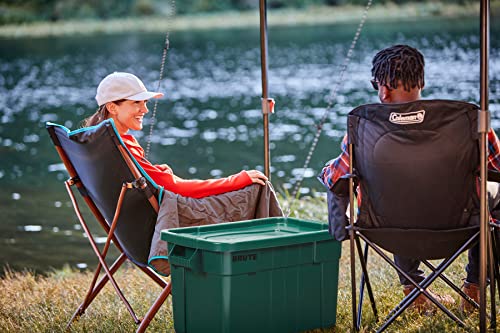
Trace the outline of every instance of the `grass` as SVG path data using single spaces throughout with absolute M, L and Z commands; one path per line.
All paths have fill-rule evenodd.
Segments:
M 44 276 L 26 272 L 6 272 L 5 277 L 0 280 L 0 332 L 63 332 L 67 322 L 83 298 L 92 279 L 92 272 L 78 272 L 66 269 L 49 273 Z M 91 305 L 85 314 L 72 327 L 72 332 L 134 332 L 136 326 L 109 283 Z M 414 311 L 403 315 L 387 332 L 471 332 L 478 331 L 478 315 L 474 314 L 468 318 L 459 314 L 458 296 L 454 296 L 457 304 L 451 308 L 471 327 L 467 329 L 460 329 L 444 314 L 438 313 L 432 316 L 420 315 Z M 129 265 L 117 273 L 117 281 L 139 316 L 145 314 L 161 289 L 138 269 Z M 390 311 L 402 298 L 402 290 L 397 280 L 395 272 L 372 254 L 369 268 L 379 311 L 382 317 Z M 351 307 L 348 242 L 344 242 L 340 264 L 337 318 L 337 324 L 333 329 L 315 330 L 310 332 L 349 332 L 351 325 Z M 295 202 L 291 210 L 292 215 L 303 219 L 326 220 L 326 211 L 324 197 L 305 198 Z M 174 332 L 171 298 L 169 297 L 149 327 L 148 332 Z M 459 285 L 463 277 L 466 257 L 464 253 L 451 268 L 447 276 Z M 364 312 L 364 325 L 361 332 L 371 331 L 377 325 L 369 307 L 365 301 Z M 439 293 L 450 292 L 442 284 L 438 284 L 432 289 Z
M 79 20 L 55 22 L 44 22 L 16 25 L 8 25 L 0 26 L 0 37 L 11 38 L 56 36 L 67 36 L 102 33 L 107 34 L 130 32 L 159 32 L 200 29 L 257 27 L 259 23 L 259 13 L 256 11 L 228 12 L 208 14 L 175 16 L 171 19 L 164 17 L 129 18 L 106 20 Z M 368 15 L 369 20 L 388 20 L 415 19 L 433 16 L 449 17 L 478 16 L 479 10 L 479 4 L 458 5 L 436 1 L 421 3 L 411 3 L 398 6 L 390 3 L 381 5 L 375 2 Z M 268 10 L 268 26 L 307 25 L 346 22 L 359 22 L 365 7 L 359 6 L 346 5 L 338 7 L 310 7 L 303 9 L 292 9 Z M 500 7 L 500 0 L 492 0 L 492 13 L 495 13 L 495 9 Z

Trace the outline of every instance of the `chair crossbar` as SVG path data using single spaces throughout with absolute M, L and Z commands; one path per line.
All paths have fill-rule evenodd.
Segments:
M 108 275 L 104 274 L 99 282 L 96 285 L 96 281 L 99 275 L 100 271 L 96 269 L 93 280 L 91 284 L 88 292 L 84 300 L 77 309 L 73 315 L 68 323 L 66 328 L 69 329 L 71 323 L 77 320 L 81 316 L 82 316 L 90 304 L 106 284 L 109 280 Z M 126 254 L 122 253 L 111 266 L 109 270 L 113 274 L 117 271 L 126 260 L 127 259 Z
M 423 294 L 461 327 L 466 327 L 465 323 L 438 301 L 426 290 L 448 267 L 464 250 L 468 248 L 470 244 L 474 242 L 479 235 L 479 232 L 467 241 L 455 254 L 441 262 L 438 267 L 434 269 L 432 273 L 419 283 L 415 281 L 403 271 L 376 245 L 360 232 L 355 231 L 358 241 L 360 236 L 367 244 L 389 264 L 395 269 L 405 276 L 415 287 L 386 317 L 384 320 L 384 325 L 379 328 L 376 332 L 382 332 L 403 313 L 403 311 L 411 305 L 417 298 L 421 294 Z M 366 265 L 360 245 L 357 249 L 361 261 Z M 372 303 L 372 309 L 374 306 Z
M 360 286 L 359 299 L 357 315 L 356 320 L 357 318 L 356 329 L 358 331 L 359 331 L 361 327 L 362 315 L 362 310 L 364 295 L 364 287 L 366 283 L 365 280 L 365 273 L 362 273 L 360 281 Z M 365 241 L 365 246 L 363 255 L 364 261 L 364 262 L 368 263 L 368 253 L 369 247 L 367 243 Z M 378 315 L 375 315 L 376 311 L 376 306 L 375 302 L 370 299 L 370 301 L 375 318 L 378 319 Z
M 479 304 L 476 302 L 466 294 L 455 284 L 450 280 L 447 277 L 443 272 L 439 277 L 440 278 L 451 288 L 456 292 L 463 298 L 473 306 L 477 309 L 479 308 Z M 436 271 L 436 267 L 426 260 L 422 260 L 422 263 L 425 265 L 434 272 Z
M 361 326 L 362 302 L 362 292 L 364 284 L 366 284 L 367 290 L 374 315 L 375 318 L 378 318 L 378 312 L 376 308 L 375 301 L 372 290 L 370 280 L 369 282 L 369 277 L 366 266 L 367 258 L 368 257 L 364 257 L 361 249 L 361 245 L 358 237 L 355 238 L 357 250 L 359 254 L 359 258 L 362 269 L 362 281 L 360 287 L 360 292 L 358 312 L 357 321 L 357 329 L 359 330 Z M 365 249 L 365 255 L 367 256 L 368 248 L 366 247 L 368 243 L 364 243 L 366 244 Z

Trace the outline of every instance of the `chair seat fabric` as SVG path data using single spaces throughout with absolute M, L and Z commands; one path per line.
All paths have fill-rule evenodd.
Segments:
M 375 228 L 371 229 L 357 228 L 364 236 L 387 251 L 398 254 L 399 256 L 421 260 L 430 260 L 448 258 L 458 251 L 463 244 L 475 234 L 479 232 L 479 225 L 470 227 L 448 230 L 401 229 L 393 228 Z M 475 244 L 474 241 L 471 245 Z

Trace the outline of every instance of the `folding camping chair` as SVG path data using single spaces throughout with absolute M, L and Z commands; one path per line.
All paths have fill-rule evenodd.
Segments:
M 434 100 L 397 104 L 373 104 L 360 106 L 348 114 L 348 128 L 350 163 L 350 174 L 343 180 L 349 183 L 350 210 L 350 216 L 354 216 L 355 183 L 359 185 L 361 200 L 356 219 L 351 218 L 348 228 L 350 236 L 353 326 L 359 331 L 361 323 L 361 306 L 365 284 L 375 318 L 377 312 L 366 263 L 368 246 L 408 279 L 415 287 L 386 317 L 378 332 L 385 330 L 422 293 L 459 325 L 465 327 L 465 323 L 433 297 L 427 289 L 437 278 L 441 279 L 475 307 L 480 307 L 446 277 L 443 273 L 460 254 L 475 244 L 479 239 L 479 203 L 477 183 L 479 160 L 478 107 L 465 102 Z M 390 259 L 382 249 L 409 258 L 419 259 L 432 271 L 421 283 L 415 282 Z M 355 248 L 358 253 L 363 274 L 359 308 L 357 310 L 355 271 Z M 492 314 L 491 325 L 495 327 L 495 287 L 493 269 L 489 269 Z M 488 259 L 492 263 L 493 251 L 489 240 Z M 436 268 L 428 260 L 444 259 Z M 365 255 L 362 251 L 360 239 L 366 243 Z
M 71 132 L 63 126 L 51 123 L 46 126 L 54 145 L 70 176 L 65 185 L 77 216 L 99 261 L 87 295 L 68 323 L 68 327 L 81 316 L 109 280 L 123 302 L 136 324 L 140 324 L 137 331 L 144 331 L 170 293 L 172 287 L 146 265 L 159 207 L 158 202 L 163 190 L 157 186 L 142 169 L 130 154 L 121 139 L 111 118 L 96 126 L 81 129 Z M 142 321 L 138 318 L 116 282 L 113 275 L 126 260 L 130 260 L 157 283 L 163 289 Z M 102 251 L 100 251 L 81 212 L 72 190 L 73 185 L 77 188 L 96 219 L 108 235 Z M 121 253 L 110 267 L 106 262 L 106 257 L 111 241 Z M 104 276 L 97 282 L 101 269 L 104 269 Z

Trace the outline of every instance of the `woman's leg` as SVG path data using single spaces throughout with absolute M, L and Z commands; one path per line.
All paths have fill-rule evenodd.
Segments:
M 179 196 L 177 208 L 179 219 L 179 226 L 183 227 L 188 226 L 213 224 L 225 222 L 230 222 L 275 216 L 282 216 L 283 214 L 270 183 L 265 186 L 255 184 L 251 185 L 239 190 L 198 199 L 183 197 Z
M 149 264 L 164 275 L 170 275 L 170 267 L 167 261 L 168 255 L 166 242 L 160 240 L 161 230 L 180 227 L 196 226 L 238 221 L 277 216 L 284 216 L 271 184 L 265 186 L 254 184 L 239 190 L 198 199 L 185 197 L 171 193 L 166 193 L 162 201 L 155 231 L 153 236 L 149 258 Z

